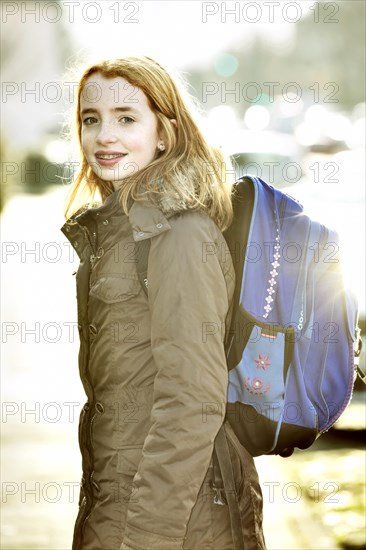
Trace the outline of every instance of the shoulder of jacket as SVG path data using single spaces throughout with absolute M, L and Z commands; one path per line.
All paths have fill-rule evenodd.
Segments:
M 221 233 L 214 221 L 210 218 L 208 214 L 200 210 L 193 209 L 181 211 L 177 213 L 173 213 L 168 216 L 169 222 L 172 227 L 182 228 L 182 230 L 189 232 L 189 233 L 193 231 L 208 232 L 213 235 Z
M 181 232 L 187 236 L 193 232 L 206 233 L 212 235 L 222 234 L 219 229 L 211 218 L 205 213 L 199 210 L 185 209 L 177 211 L 164 211 L 160 208 L 147 200 L 142 201 L 134 201 L 129 211 L 129 219 L 132 229 L 133 236 L 135 241 L 142 240 L 156 236 L 168 230 L 174 229 L 175 234 Z

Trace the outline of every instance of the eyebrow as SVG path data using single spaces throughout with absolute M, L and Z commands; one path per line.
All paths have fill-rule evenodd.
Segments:
M 138 114 L 138 110 L 132 107 L 117 107 L 112 109 L 112 112 L 120 113 L 130 112 Z M 99 113 L 98 109 L 96 108 L 86 108 L 81 110 L 81 116 L 92 113 Z

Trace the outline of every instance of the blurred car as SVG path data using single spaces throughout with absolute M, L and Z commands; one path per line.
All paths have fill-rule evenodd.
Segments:
M 273 131 L 262 131 L 244 130 L 240 129 L 233 133 L 229 142 L 227 143 L 226 148 L 232 162 L 236 177 L 240 177 L 250 174 L 256 175 L 260 177 L 268 183 L 280 189 L 286 186 L 293 185 L 301 180 L 304 175 L 302 161 L 305 151 L 304 147 L 299 144 L 292 135 Z

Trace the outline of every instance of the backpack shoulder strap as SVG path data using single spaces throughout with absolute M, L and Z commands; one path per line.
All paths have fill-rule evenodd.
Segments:
M 216 504 L 226 504 L 220 499 L 223 495 L 229 508 L 230 521 L 234 547 L 237 550 L 244 550 L 244 543 L 242 535 L 241 519 L 238 496 L 236 492 L 235 482 L 231 459 L 226 432 L 226 425 L 225 421 L 220 428 L 215 439 L 214 448 L 214 467 L 217 459 L 219 467 L 219 472 L 214 472 L 214 476 L 213 489 L 215 493 Z M 222 496 L 222 490 L 224 493 Z
M 254 207 L 256 202 L 256 189 L 253 180 L 250 176 L 244 176 L 235 182 L 232 195 L 233 213 L 233 219 L 231 224 L 223 233 L 231 255 L 235 272 L 235 278 L 236 282 L 232 301 L 233 305 L 233 309 L 231 317 L 231 323 L 225 341 L 225 347 L 227 354 L 231 346 L 234 336 L 234 328 L 236 320 L 236 313 L 239 305 L 244 265 L 245 253 L 252 221 Z

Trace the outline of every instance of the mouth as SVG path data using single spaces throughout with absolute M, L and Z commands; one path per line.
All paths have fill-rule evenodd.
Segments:
M 124 153 L 116 153 L 118 152 L 104 153 L 98 152 L 94 154 L 96 159 L 98 163 L 103 166 L 108 166 L 116 164 L 118 162 L 128 154 Z

